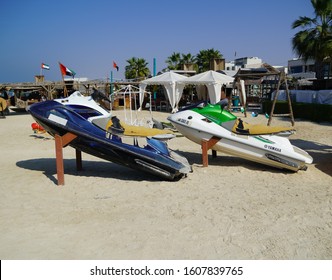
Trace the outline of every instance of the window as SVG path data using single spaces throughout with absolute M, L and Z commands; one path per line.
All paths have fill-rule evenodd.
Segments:
M 302 73 L 303 71 L 303 67 L 301 66 L 293 66 L 291 67 L 290 68 L 290 72 L 291 74 L 298 73 Z

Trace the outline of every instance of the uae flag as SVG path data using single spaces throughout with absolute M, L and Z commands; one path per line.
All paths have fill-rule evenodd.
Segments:
M 50 69 L 49 65 L 48 65 L 44 63 L 42 63 L 41 66 L 42 69 L 50 70 Z
M 59 62 L 60 69 L 62 76 L 70 76 L 74 77 L 76 74 L 77 73 L 72 70 L 68 68 Z
M 113 61 L 113 66 L 116 70 L 117 69 L 118 72 L 119 70 L 119 68 L 117 64 Z

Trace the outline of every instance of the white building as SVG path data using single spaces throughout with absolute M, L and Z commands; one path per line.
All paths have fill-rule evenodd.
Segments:
M 234 59 L 236 60 L 225 63 L 225 70 L 229 70 L 236 71 L 241 68 L 250 68 L 261 67 L 262 63 L 263 63 L 261 58 L 255 57 L 241 57 L 243 58 Z
M 315 79 L 316 77 L 316 72 L 315 74 L 314 69 L 315 61 L 312 59 L 307 59 L 309 60 L 305 61 L 302 59 L 293 59 L 288 61 L 288 71 L 289 75 L 295 78 L 300 79 Z

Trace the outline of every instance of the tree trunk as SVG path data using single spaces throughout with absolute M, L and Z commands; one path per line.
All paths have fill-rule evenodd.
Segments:
M 316 76 L 317 80 L 323 80 L 324 78 L 324 62 L 322 61 L 316 61 L 315 64 L 315 68 Z

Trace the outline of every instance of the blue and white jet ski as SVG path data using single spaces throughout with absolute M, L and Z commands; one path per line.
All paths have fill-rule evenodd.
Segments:
M 161 141 L 152 136 L 146 138 L 146 146 L 140 146 L 133 136 L 133 144 L 124 143 L 122 133 L 114 133 L 114 130 L 108 129 L 107 125 L 113 117 L 108 111 L 102 108 L 94 101 L 92 97 L 84 97 L 78 91 L 67 98 L 51 100 L 37 103 L 28 107 L 27 110 L 38 123 L 50 134 L 54 136 L 56 134 L 62 136 L 69 132 L 77 136 L 69 145 L 81 151 L 109 161 L 123 165 L 136 170 L 147 172 L 167 180 L 178 180 L 192 171 L 187 159 L 180 155 L 169 149 L 165 141 Z

